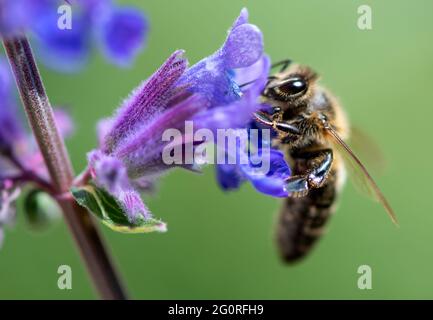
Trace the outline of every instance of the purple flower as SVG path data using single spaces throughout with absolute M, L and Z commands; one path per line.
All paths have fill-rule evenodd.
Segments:
M 244 8 L 230 30 L 227 38 L 222 47 L 209 57 L 205 58 L 187 70 L 180 80 L 178 84 L 189 84 L 191 92 L 198 93 L 206 98 L 210 103 L 210 108 L 228 104 L 239 99 L 241 91 L 234 78 L 235 71 L 242 72 L 249 72 L 245 68 L 250 67 L 262 58 L 263 54 L 263 35 L 257 26 L 248 23 L 248 12 Z
M 107 59 L 118 66 L 125 67 L 131 65 L 137 55 L 143 47 L 147 37 L 148 27 L 147 19 L 143 13 L 132 7 L 119 6 L 108 0 L 72 0 L 67 2 L 63 0 L 0 0 L 0 37 L 11 37 L 28 30 L 32 36 L 38 55 L 47 66 L 63 72 L 73 72 L 83 67 L 88 59 L 93 42 L 98 43 L 100 48 Z
M 138 192 L 132 187 L 128 178 L 126 166 L 122 162 L 113 156 L 107 155 L 97 149 L 96 151 L 90 152 L 88 156 L 89 164 L 92 169 L 91 175 L 95 177 L 96 182 L 99 187 L 103 188 L 116 198 L 125 211 L 130 222 L 133 223 L 140 218 L 148 219 L 151 217 L 150 213 L 142 201 Z
M 30 15 L 29 11 L 34 12 L 36 11 L 33 6 L 31 1 L 25 0 L 0 0 L 0 36 L 5 37 L 9 37 L 14 35 L 29 27 L 31 14 Z M 37 1 L 32 2 L 36 4 Z M 22 9 L 26 8 L 27 10 Z
M 184 87 L 176 86 L 176 82 L 186 69 L 188 62 L 182 57 L 183 51 L 177 51 L 146 81 L 142 83 L 122 105 L 113 119 L 103 121 L 98 127 L 100 149 L 89 153 L 88 158 L 92 176 L 96 184 L 103 188 L 116 198 L 125 211 L 129 220 L 133 222 L 139 218 L 150 219 L 151 215 L 139 196 L 140 191 L 148 190 L 154 179 L 164 171 L 171 167 L 165 165 L 161 155 L 165 144 L 161 139 L 163 131 L 167 128 L 180 127 L 197 112 L 202 109 L 206 102 L 203 98 L 189 94 Z
M 181 138 L 173 142 L 184 151 L 189 143 L 194 148 L 202 142 L 195 143 L 185 128 L 186 121 L 192 121 L 195 129 L 205 128 L 215 132 L 219 129 L 237 129 L 250 127 L 253 112 L 262 108 L 259 98 L 266 83 L 270 66 L 268 57 L 263 54 L 263 35 L 257 27 L 248 23 L 248 12 L 244 9 L 231 28 L 223 46 L 213 54 L 189 68 L 181 50 L 174 52 L 154 74 L 135 89 L 130 96 L 125 100 L 112 118 L 104 120 L 98 124 L 99 148 L 89 153 L 88 157 L 90 171 L 94 182 L 114 196 L 124 209 L 129 221 L 134 221 L 137 216 L 147 218 L 152 216 L 138 196 L 139 192 L 147 191 L 158 177 L 170 168 L 181 167 L 191 170 L 197 170 L 196 163 L 166 164 L 163 158 L 163 150 L 169 144 L 161 138 L 166 129 L 175 129 L 182 134 Z M 283 180 L 291 173 L 281 155 L 277 150 L 268 151 L 273 168 L 263 173 L 251 162 L 252 158 L 238 150 L 237 155 L 248 158 L 245 165 L 233 167 L 241 179 L 249 179 L 259 191 L 281 197 Z M 254 80 L 251 84 L 242 88 L 240 86 L 245 79 Z M 233 180 L 233 185 L 239 186 L 240 182 Z
M 240 128 L 244 128 L 248 127 L 251 121 L 253 113 L 264 107 L 259 102 L 259 98 L 266 83 L 270 66 L 269 58 L 264 54 L 262 57 L 249 67 L 236 70 L 228 70 L 226 74 L 233 90 L 240 91 L 234 96 L 230 100 L 223 96 L 220 100 L 227 99 L 228 103 L 216 104 L 210 103 L 210 107 L 206 110 L 193 118 L 197 127 L 207 128 L 216 132 L 217 129 Z M 255 80 L 251 84 L 247 86 L 241 92 L 238 84 L 244 84 L 250 81 L 239 83 L 238 78 L 243 79 L 251 78 Z M 217 89 L 221 88 L 217 81 Z M 205 95 L 209 92 L 206 89 Z M 199 90 L 198 94 L 202 94 Z
M 62 29 L 58 27 L 59 14 L 57 12 L 57 6 L 51 4 L 46 6 L 39 17 L 32 21 L 31 30 L 32 39 L 38 58 L 48 67 L 61 72 L 73 72 L 82 69 L 87 62 L 90 54 L 91 42 L 91 24 L 85 11 L 72 12 L 71 19 L 71 28 Z
M 248 129 L 253 130 L 257 130 L 258 136 L 255 140 L 251 138 L 251 133 L 246 137 L 244 143 L 237 144 L 236 155 L 238 161 L 234 164 L 227 163 L 223 164 L 217 164 L 216 169 L 216 175 L 218 183 L 222 189 L 228 191 L 238 189 L 244 181 L 250 181 L 256 190 L 264 194 L 276 197 L 287 197 L 289 193 L 286 188 L 286 180 L 291 176 L 291 170 L 284 158 L 284 154 L 280 151 L 271 147 L 270 141 L 270 137 L 266 138 L 263 137 L 263 131 L 257 127 L 253 121 Z M 243 144 L 247 148 L 240 148 Z M 229 154 L 228 156 L 234 156 Z
M 11 76 L 9 67 L 4 60 L 0 59 L 0 155 L 11 152 L 20 144 L 25 137 L 25 132 L 18 117 L 17 112 L 16 102 L 13 95 L 13 80 Z
M 270 161 L 269 166 L 269 170 L 264 171 L 262 168 L 254 164 L 250 161 L 246 164 L 240 166 L 241 172 L 253 185 L 257 190 L 265 194 L 277 197 L 287 197 L 289 193 L 286 189 L 286 185 L 285 180 L 290 177 L 291 171 L 284 158 L 284 154 L 278 150 L 272 149 L 265 149 L 258 152 L 269 152 L 269 157 Z
M 100 19 L 98 29 L 99 40 L 103 52 L 107 59 L 120 66 L 125 67 L 129 66 L 143 47 L 147 39 L 147 33 L 149 28 L 147 19 L 142 12 L 130 7 L 125 7 L 115 8 L 111 7 L 107 11 Z
M 54 110 L 54 117 L 60 134 L 63 138 L 67 138 L 71 136 L 74 132 L 75 129 L 74 124 L 67 110 L 68 109 L 64 109 L 57 107 Z

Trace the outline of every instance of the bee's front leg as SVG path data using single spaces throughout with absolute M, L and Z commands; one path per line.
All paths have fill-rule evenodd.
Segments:
M 301 133 L 299 129 L 295 126 L 288 123 L 280 120 L 276 117 L 260 111 L 253 114 L 258 122 L 273 128 L 279 133 L 284 134 L 300 135 Z
M 296 158 L 305 159 L 307 168 L 305 173 L 295 175 L 288 178 L 286 187 L 288 192 L 293 196 L 305 196 L 311 188 L 320 188 L 325 182 L 333 163 L 333 153 L 331 148 L 322 150 L 311 152 L 307 152 L 296 155 Z

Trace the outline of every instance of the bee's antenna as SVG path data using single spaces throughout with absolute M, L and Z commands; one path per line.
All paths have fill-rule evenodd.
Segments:
M 275 68 L 279 66 L 282 66 L 280 72 L 282 72 L 286 70 L 288 66 L 292 63 L 292 60 L 290 59 L 286 59 L 275 63 L 271 65 L 271 69 Z
M 256 79 L 242 84 L 238 86 L 240 87 L 238 88 L 242 88 L 257 81 L 258 80 L 260 79 Z M 268 82 L 268 84 L 270 80 L 274 80 L 279 78 L 272 75 L 271 75 L 267 77 Z
M 239 84 L 239 88 L 242 88 L 257 81 L 259 79 L 257 79 L 244 83 L 240 85 Z

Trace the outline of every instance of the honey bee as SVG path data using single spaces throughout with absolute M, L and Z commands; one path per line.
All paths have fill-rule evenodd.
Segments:
M 271 111 L 260 111 L 255 113 L 255 119 L 263 125 L 274 129 L 276 133 L 273 144 L 283 151 L 292 169 L 292 175 L 287 181 L 287 189 L 290 196 L 285 198 L 279 214 L 276 238 L 281 257 L 288 263 L 297 261 L 308 253 L 322 233 L 327 220 L 335 210 L 336 201 L 345 181 L 346 169 L 351 169 L 358 181 L 382 204 L 394 223 L 398 224 L 393 210 L 365 167 L 346 142 L 350 133 L 349 123 L 345 113 L 335 96 L 318 83 L 318 76 L 312 69 L 285 60 L 272 67 L 282 66 L 281 70 L 270 77 L 262 95 L 263 102 L 271 106 Z

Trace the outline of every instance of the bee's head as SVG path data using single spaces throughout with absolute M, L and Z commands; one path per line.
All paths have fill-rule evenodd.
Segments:
M 263 95 L 272 105 L 277 105 L 284 110 L 298 108 L 304 106 L 306 107 L 310 97 L 313 95 L 313 91 L 314 85 L 318 77 L 316 73 L 310 69 L 310 68 L 298 65 L 292 65 L 286 70 L 271 76 L 267 85 L 264 90 Z

